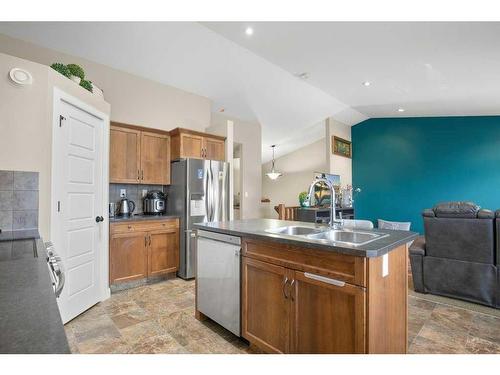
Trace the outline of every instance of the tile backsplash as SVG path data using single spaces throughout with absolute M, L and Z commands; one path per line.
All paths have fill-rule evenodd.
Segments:
M 109 201 L 117 203 L 117 210 L 119 206 L 118 203 L 121 201 L 120 192 L 121 189 L 125 189 L 127 199 L 131 200 L 137 205 L 133 213 L 135 214 L 139 214 L 143 213 L 143 198 L 142 191 L 145 190 L 149 191 L 152 190 L 156 190 L 165 191 L 165 187 L 160 185 L 152 185 L 130 184 L 115 184 L 113 183 L 109 185 Z
M 27 229 L 34 229 L 38 228 L 39 193 L 39 176 L 38 172 L 11 171 L 0 170 L 0 229 L 4 231 Z

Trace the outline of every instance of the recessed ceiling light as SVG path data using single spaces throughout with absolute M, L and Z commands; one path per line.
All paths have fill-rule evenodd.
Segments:
M 371 82 L 367 81 L 364 81 L 362 84 L 367 87 L 371 85 Z
M 405 109 L 403 108 L 398 108 L 398 112 L 405 112 Z
M 247 27 L 245 30 L 245 34 L 249 36 L 253 35 L 254 31 L 252 27 Z

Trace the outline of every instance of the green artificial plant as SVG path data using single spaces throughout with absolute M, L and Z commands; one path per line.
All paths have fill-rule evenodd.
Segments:
M 300 195 L 298 196 L 299 200 L 300 206 L 303 207 L 305 206 L 305 202 L 307 199 L 308 193 L 304 191 L 298 194 Z
M 80 86 L 91 92 L 93 92 L 93 86 L 91 81 L 86 80 L 82 79 L 80 83 Z
M 69 69 L 65 64 L 59 63 L 53 63 L 51 66 L 51 68 L 68 78 L 72 77 L 71 76 L 71 73 Z
M 83 68 L 76 64 L 68 64 L 67 67 L 72 75 L 78 77 L 83 80 L 85 78 L 85 74 Z

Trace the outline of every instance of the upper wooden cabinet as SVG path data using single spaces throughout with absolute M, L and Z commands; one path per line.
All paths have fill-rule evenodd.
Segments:
M 225 141 L 219 139 L 208 137 L 204 137 L 204 147 L 205 159 L 212 160 L 225 160 Z
M 166 135 L 149 132 L 141 132 L 141 183 L 148 184 L 159 184 L 166 185 L 170 184 L 170 137 Z
M 166 185 L 170 184 L 170 137 L 166 132 L 147 130 L 136 126 L 114 123 L 112 123 L 110 134 L 110 183 L 132 183 L 155 184 Z
M 171 159 L 173 160 L 181 158 L 193 158 L 213 160 L 225 160 L 225 138 L 219 136 L 203 133 L 181 128 L 176 128 L 170 132 L 171 140 Z
M 110 182 L 123 183 L 138 183 L 140 176 L 140 170 L 141 132 L 137 130 L 112 126 L 111 125 L 110 134 Z

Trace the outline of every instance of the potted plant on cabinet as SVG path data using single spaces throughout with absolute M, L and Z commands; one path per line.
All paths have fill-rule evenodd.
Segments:
M 67 67 L 69 70 L 71 74 L 70 79 L 77 83 L 78 84 L 80 84 L 83 79 L 84 81 L 85 75 L 84 70 L 79 65 L 75 64 L 68 64 Z

